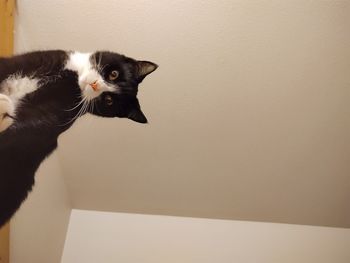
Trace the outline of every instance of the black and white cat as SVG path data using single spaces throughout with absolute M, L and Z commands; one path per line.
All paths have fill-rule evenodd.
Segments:
M 107 52 L 84 53 L 56 50 L 32 52 L 8 58 L 0 58 L 0 227 L 10 219 L 30 192 L 34 183 L 34 175 L 41 162 L 57 147 L 58 136 L 69 128 L 77 118 L 88 112 L 97 116 L 128 118 L 140 123 L 146 123 L 147 119 L 142 112 L 137 98 L 138 86 L 147 75 L 156 70 L 157 65 L 147 61 L 140 61 L 115 53 Z

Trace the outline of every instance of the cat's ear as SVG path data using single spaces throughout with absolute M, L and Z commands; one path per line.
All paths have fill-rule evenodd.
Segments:
M 158 65 L 152 62 L 146 61 L 138 61 L 137 63 L 138 69 L 138 73 L 137 71 L 139 81 L 141 82 L 145 77 L 154 71 L 158 68 Z
M 141 123 L 146 123 L 148 122 L 147 119 L 141 110 L 137 108 L 135 108 L 131 110 L 128 115 L 128 118 L 136 122 Z

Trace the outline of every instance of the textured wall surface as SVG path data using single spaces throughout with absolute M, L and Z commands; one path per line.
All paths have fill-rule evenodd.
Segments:
M 144 82 L 139 95 L 142 106 L 150 121 L 149 125 L 143 126 L 124 120 L 107 120 L 92 118 L 82 120 L 61 138 L 59 156 L 74 207 L 86 209 L 279 222 L 350 227 L 350 138 L 350 51 L 350 1 L 305 1 L 301 0 L 223 1 L 158 1 L 42 0 L 19 0 L 20 25 L 17 29 L 17 44 L 21 50 L 44 48 L 76 49 L 83 51 L 106 49 L 122 52 L 137 58 L 155 60 L 161 67 Z

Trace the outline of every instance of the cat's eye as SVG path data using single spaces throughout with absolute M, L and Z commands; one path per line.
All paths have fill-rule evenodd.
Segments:
M 119 76 L 119 72 L 116 70 L 114 70 L 110 72 L 109 76 L 109 80 L 112 81 L 116 80 L 118 77 Z
M 109 95 L 105 96 L 105 99 L 104 99 L 107 106 L 109 106 L 113 105 L 114 102 L 112 97 Z

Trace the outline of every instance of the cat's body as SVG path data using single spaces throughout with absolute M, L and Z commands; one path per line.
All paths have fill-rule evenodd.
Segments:
M 58 136 L 72 125 L 76 118 L 87 112 L 100 116 L 111 117 L 125 117 L 143 123 L 148 122 L 142 113 L 136 96 L 138 87 L 143 78 L 157 68 L 154 63 L 143 61 L 138 61 L 110 52 L 85 53 L 58 51 L 43 51 L 30 53 L 5 59 L 0 58 L 0 226 L 4 224 L 15 212 L 26 198 L 34 183 L 34 175 L 41 162 L 57 147 Z

